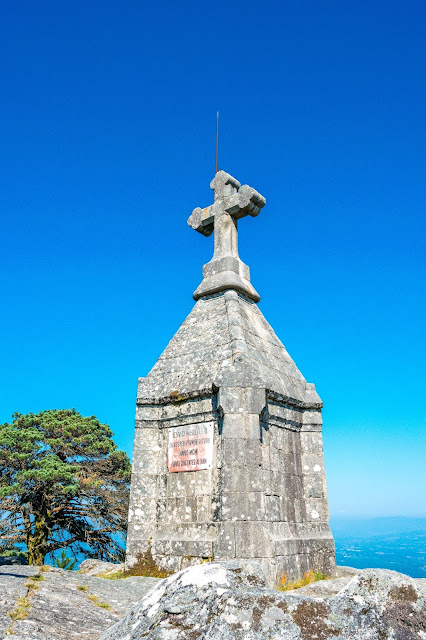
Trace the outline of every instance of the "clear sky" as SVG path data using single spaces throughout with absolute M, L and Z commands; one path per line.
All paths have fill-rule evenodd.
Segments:
M 10 421 L 12 413 L 71 407 L 111 424 L 117 444 L 131 455 L 137 378 L 146 375 L 193 305 L 192 292 L 200 282 L 202 265 L 212 256 L 212 241 L 191 230 L 185 223 L 193 208 L 213 202 L 209 183 L 214 174 L 216 110 L 221 114 L 219 167 L 260 191 L 268 201 L 260 216 L 240 222 L 240 256 L 251 267 L 252 281 L 262 298 L 259 306 L 309 382 L 314 382 L 324 402 L 324 442 L 331 514 L 338 515 L 425 515 L 425 448 L 423 415 L 422 270 L 422 176 L 424 172 L 424 6 L 420 0 L 400 1 L 285 0 L 281 2 L 139 2 L 26 0 L 3 3 L 0 31 L 1 79 L 1 134 L 0 181 L 1 205 L 0 422 Z

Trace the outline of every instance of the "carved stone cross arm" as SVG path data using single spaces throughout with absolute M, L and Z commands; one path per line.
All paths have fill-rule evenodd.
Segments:
M 237 219 L 244 217 L 247 215 L 254 217 L 258 215 L 261 208 L 265 205 L 266 201 L 264 197 L 251 187 L 247 185 L 243 185 L 239 190 L 237 194 L 235 194 L 227 199 L 225 207 L 225 211 Z
M 236 179 L 223 171 L 219 171 L 209 186 L 214 190 L 214 204 L 203 209 L 195 208 L 187 223 L 194 229 L 206 236 L 210 235 L 214 230 L 214 254 L 212 260 L 203 267 L 203 280 L 194 294 L 195 299 L 227 289 L 235 289 L 257 302 L 260 298 L 250 282 L 249 268 L 239 259 L 238 248 L 237 220 L 248 215 L 253 217 L 258 215 L 266 200 L 254 189 L 246 184 L 242 186 Z

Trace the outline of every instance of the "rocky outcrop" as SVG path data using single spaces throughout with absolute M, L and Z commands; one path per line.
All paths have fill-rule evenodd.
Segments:
M 124 571 L 124 563 L 118 564 L 103 561 L 95 559 L 87 559 L 82 562 L 79 566 L 79 572 L 91 576 L 108 576 L 118 572 Z
M 39 568 L 32 566 L 1 566 L 0 571 L 0 640 L 97 640 L 102 633 L 122 618 L 159 580 L 154 578 L 130 578 L 123 580 L 112 580 L 84 575 L 76 572 L 52 568 L 46 572 L 40 572 Z
M 338 579 L 317 582 L 292 592 L 280 592 L 265 587 L 264 576 L 259 565 L 254 562 L 208 563 L 193 567 L 163 580 L 140 577 L 113 580 L 52 568 L 44 572 L 35 566 L 0 566 L 0 640 L 112 640 L 261 640 L 420 640 L 426 638 L 424 611 L 426 580 L 414 580 L 392 571 L 342 569 Z M 91 570 L 98 570 L 105 576 L 104 565 L 91 566 Z
M 253 562 L 234 561 L 199 565 L 182 571 L 159 582 L 128 614 L 125 618 L 102 636 L 101 640 L 213 640 L 345 640 L 420 640 L 426 637 L 425 594 L 409 577 L 389 570 L 364 570 L 355 575 L 332 580 L 335 588 L 323 581 L 322 588 L 311 586 L 311 591 L 280 592 L 266 587 L 260 566 Z

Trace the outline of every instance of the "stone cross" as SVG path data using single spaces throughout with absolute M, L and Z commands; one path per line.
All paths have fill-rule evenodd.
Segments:
M 215 176 L 210 185 L 214 192 L 214 204 L 203 209 L 199 208 L 194 209 L 188 220 L 189 226 L 206 236 L 210 236 L 214 230 L 214 254 L 212 260 L 203 267 L 203 281 L 194 293 L 194 299 L 220 292 L 229 289 L 234 289 L 245 295 L 256 302 L 261 299 L 251 284 L 249 268 L 240 259 L 238 253 L 238 243 L 237 220 L 246 216 L 257 216 L 266 202 L 265 198 L 249 185 L 242 185 L 229 174 L 221 170 Z

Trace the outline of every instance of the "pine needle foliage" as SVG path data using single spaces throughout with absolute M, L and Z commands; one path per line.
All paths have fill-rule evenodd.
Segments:
M 59 568 L 72 571 L 74 568 L 77 560 L 69 558 L 67 555 L 66 549 L 62 548 L 60 555 L 55 558 L 55 564 L 57 568 Z
M 68 548 L 75 554 L 82 551 L 87 556 L 109 561 L 121 561 L 123 557 L 123 542 L 126 532 L 131 465 L 125 452 L 118 450 L 112 439 L 112 430 L 94 416 L 84 417 L 74 409 L 54 410 L 25 414 L 14 413 L 12 422 L 0 425 L 0 536 L 7 545 L 26 543 L 29 564 L 43 565 L 45 556 L 61 548 Z

